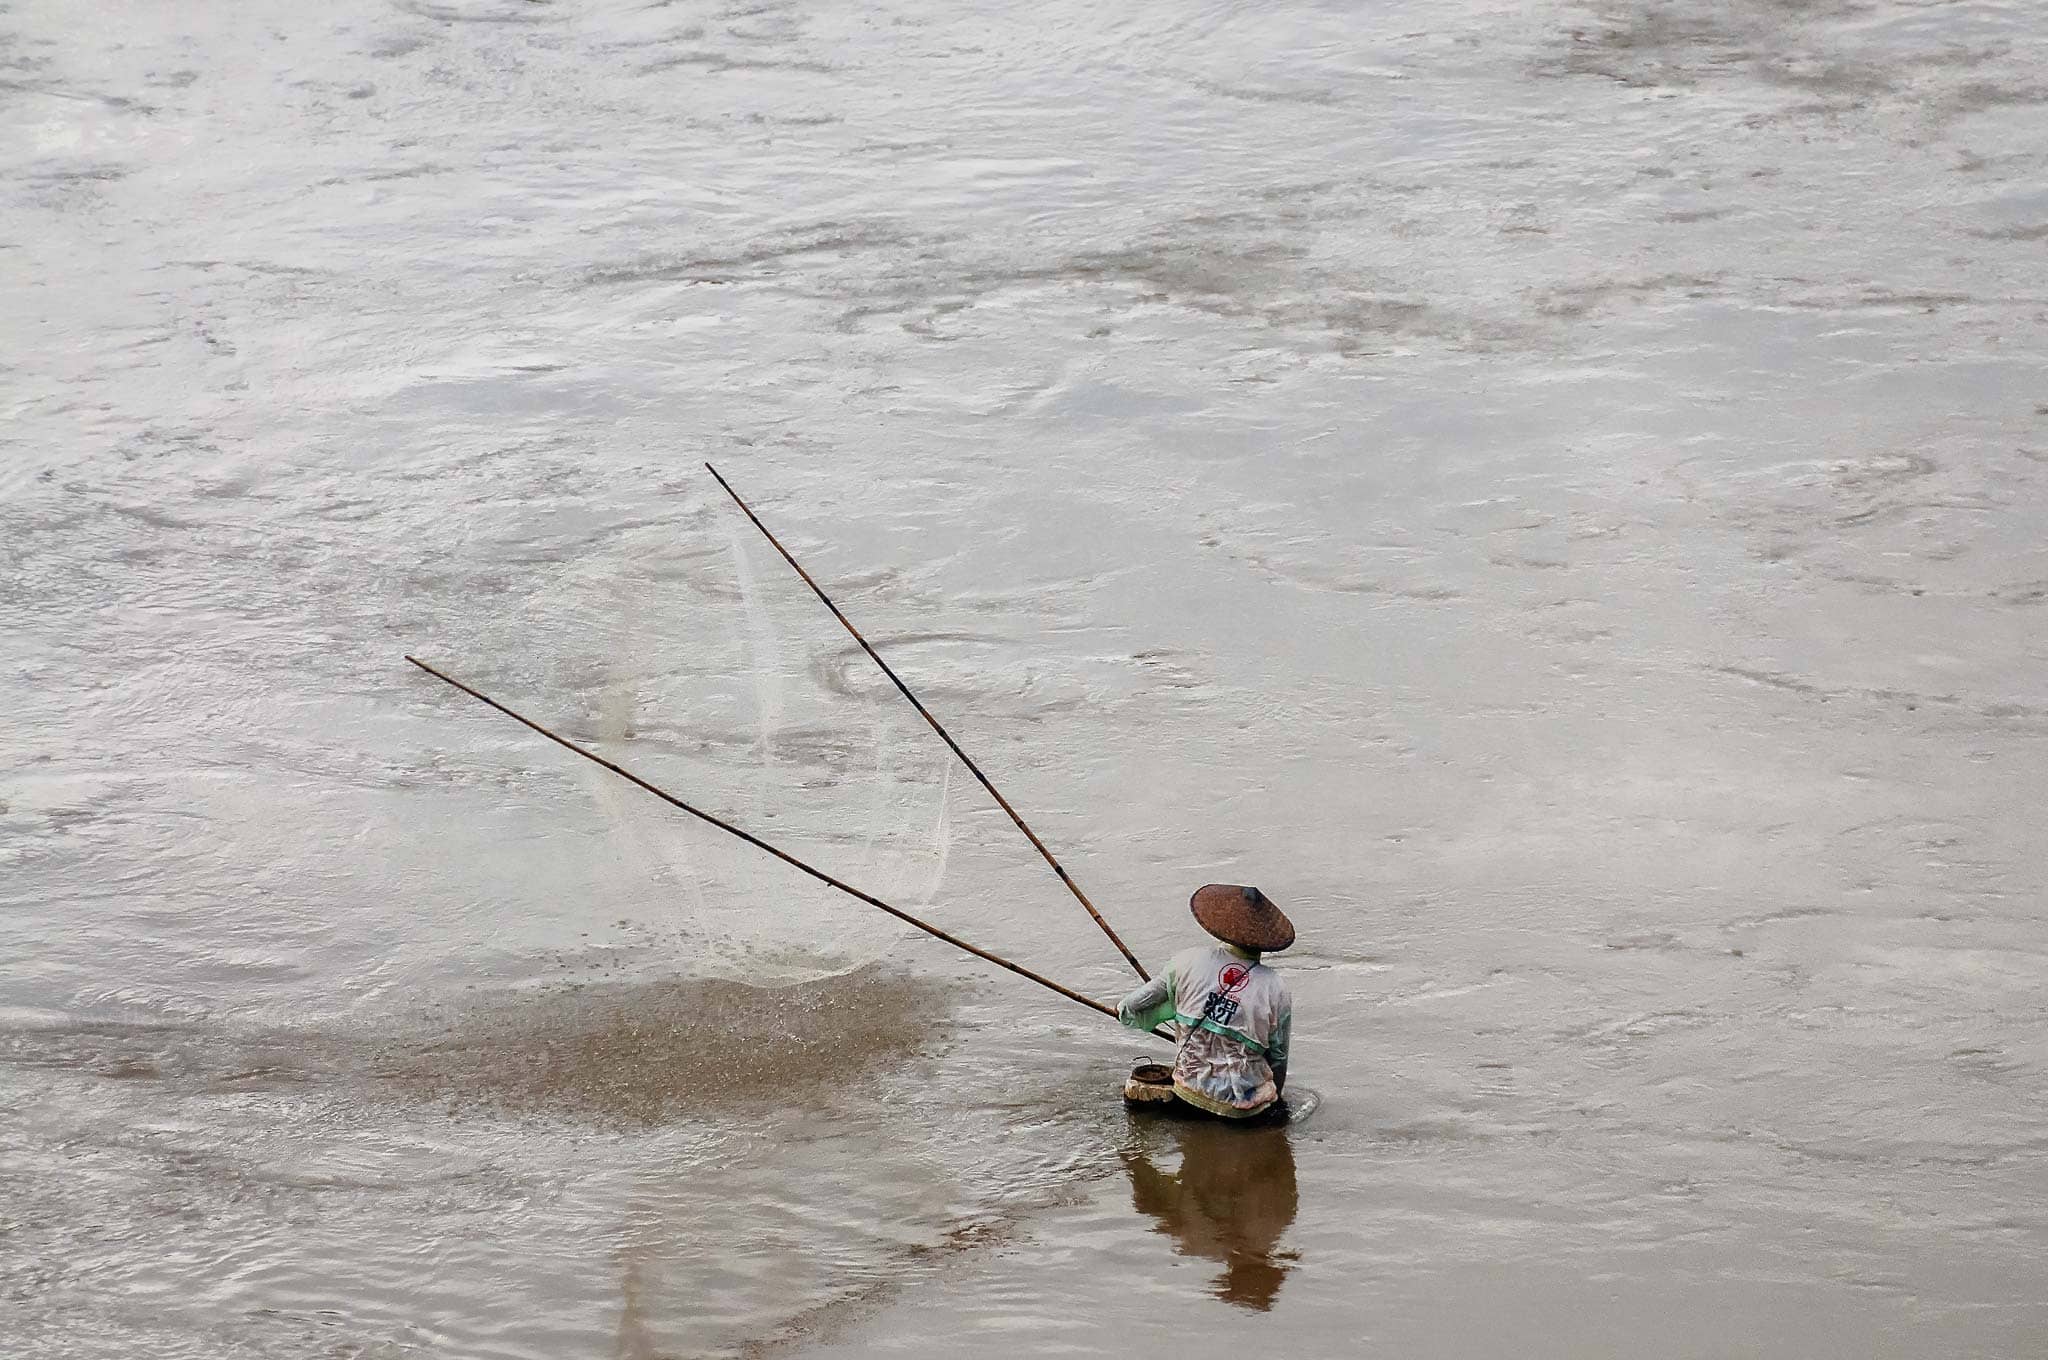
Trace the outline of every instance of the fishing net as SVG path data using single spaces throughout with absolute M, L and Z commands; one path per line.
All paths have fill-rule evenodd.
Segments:
M 595 726 L 600 753 L 822 869 L 913 913 L 930 905 L 943 883 L 951 839 L 952 758 L 924 728 L 906 725 L 893 692 L 828 683 L 842 673 L 815 660 L 834 646 L 836 625 L 806 598 L 780 600 L 735 526 L 722 551 L 642 558 L 635 573 L 615 578 L 617 609 L 596 703 Z M 676 972 L 780 988 L 849 972 L 893 950 L 908 929 L 591 765 L 582 777 L 610 827 L 619 873 L 645 886 L 646 910 L 640 925 L 673 941 Z

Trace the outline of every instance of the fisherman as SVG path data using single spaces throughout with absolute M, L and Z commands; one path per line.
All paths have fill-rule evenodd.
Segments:
M 1232 1119 L 1250 1119 L 1276 1107 L 1286 1084 L 1292 1002 L 1286 982 L 1260 959 L 1263 953 L 1284 951 L 1295 942 L 1295 929 L 1287 917 L 1255 887 L 1209 884 L 1193 893 L 1190 905 L 1196 921 L 1222 944 L 1192 948 L 1173 957 L 1163 972 L 1120 1000 L 1118 1015 L 1124 1025 L 1145 1031 L 1171 1019 L 1177 1029 L 1177 1053 L 1171 1074 L 1176 1098 L 1208 1113 Z

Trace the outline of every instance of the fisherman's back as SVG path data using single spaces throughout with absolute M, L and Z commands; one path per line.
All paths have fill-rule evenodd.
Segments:
M 1196 918 L 1226 942 L 1192 948 L 1173 956 L 1165 971 L 1121 1000 L 1119 1020 L 1135 1028 L 1148 1029 L 1170 1021 L 1177 1026 L 1178 1045 L 1174 1067 L 1174 1094 L 1191 1105 L 1225 1117 L 1244 1118 L 1260 1114 L 1276 1102 L 1285 1085 L 1293 1004 L 1287 983 L 1245 941 L 1283 948 L 1292 943 L 1293 928 L 1256 889 L 1212 884 L 1196 893 Z

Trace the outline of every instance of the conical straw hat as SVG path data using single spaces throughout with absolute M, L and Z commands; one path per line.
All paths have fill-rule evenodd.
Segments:
M 1198 923 L 1215 937 L 1245 949 L 1263 952 L 1278 952 L 1289 948 L 1295 942 L 1295 928 L 1285 914 L 1255 887 L 1236 885 L 1210 884 L 1198 889 L 1191 898 L 1191 910 Z

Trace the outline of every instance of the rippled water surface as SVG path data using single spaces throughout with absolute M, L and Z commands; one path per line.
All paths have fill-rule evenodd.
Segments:
M 1227 1347 L 1244 1355 L 2029 1357 L 2048 1339 L 2048 1049 L 2042 807 L 2048 783 L 2048 18 L 2020 0 L 991 4 L 425 0 L 160 5 L 14 0 L 0 25 L 0 1349 L 11 1357 L 1038 1355 Z M 886 919 L 681 816 L 403 664 L 412 651 L 869 890 L 1100 998 L 1132 980 L 1050 872 L 703 473 L 715 461 L 981 760 L 1148 962 L 1195 941 L 1185 894 L 1205 880 L 1256 882 L 1293 914 L 1300 1120 L 1260 1131 L 1134 1118 L 1114 1094 L 1142 1039 Z

